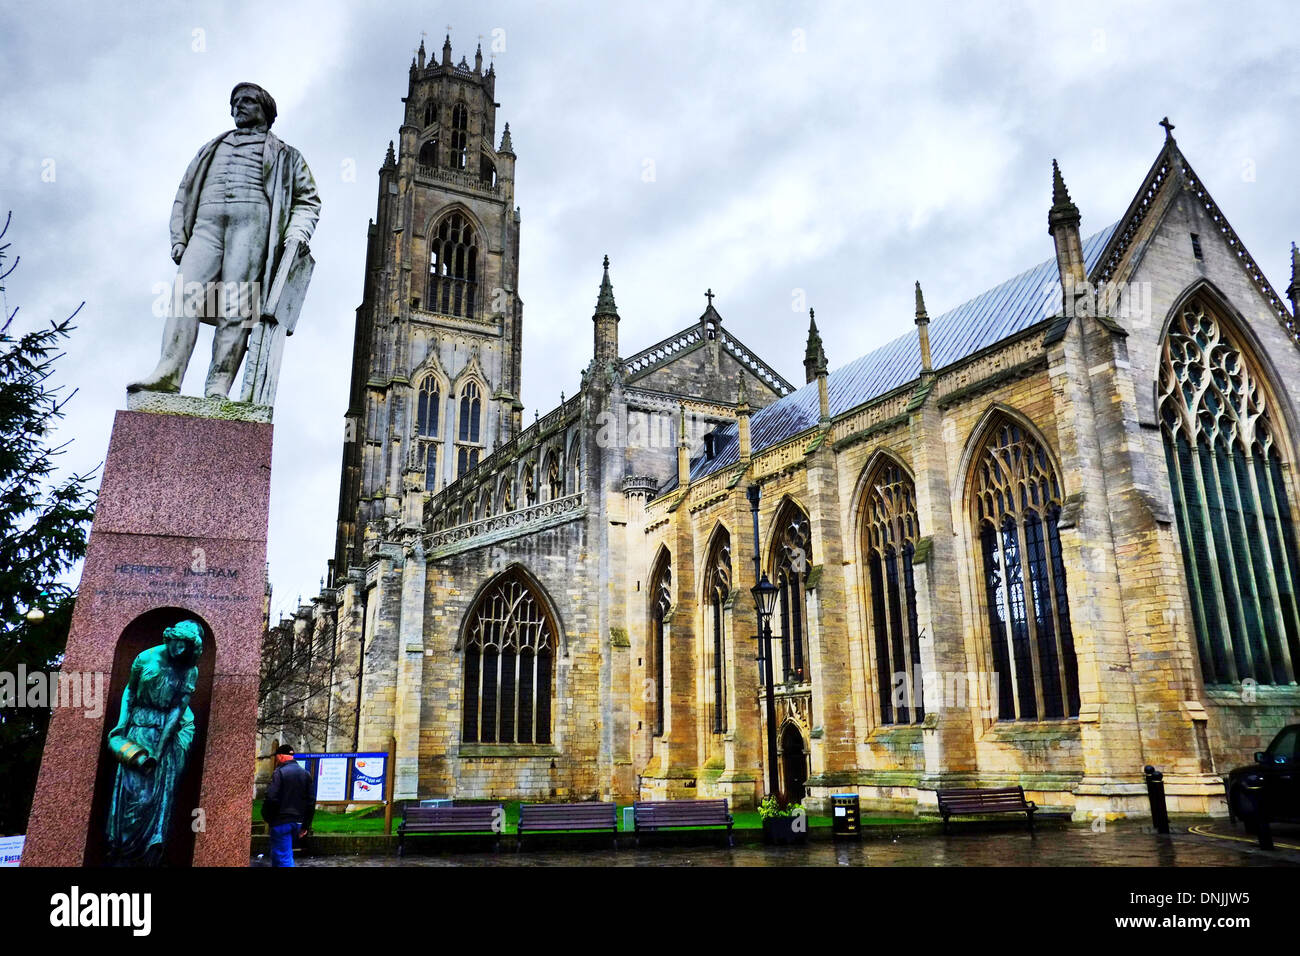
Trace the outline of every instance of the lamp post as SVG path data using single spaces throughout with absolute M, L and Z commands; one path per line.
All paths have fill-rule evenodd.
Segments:
M 751 484 L 747 489 L 753 520 L 755 579 L 757 583 L 751 590 L 754 600 L 759 626 L 759 647 L 758 660 L 762 660 L 766 695 L 766 723 L 768 778 L 768 791 L 777 801 L 781 801 L 779 769 L 777 764 L 776 720 L 771 645 L 772 636 L 771 621 L 779 590 L 760 569 L 758 521 L 758 509 L 761 493 L 759 485 Z

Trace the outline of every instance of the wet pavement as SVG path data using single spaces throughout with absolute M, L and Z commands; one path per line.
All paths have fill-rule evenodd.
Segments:
M 1175 826 L 1172 835 L 1158 835 L 1134 823 L 1112 822 L 1100 833 L 1087 826 L 1037 830 L 981 830 L 966 828 L 950 835 L 902 832 L 893 837 L 871 836 L 852 843 L 816 839 L 802 847 L 680 845 L 618 849 L 593 847 L 514 851 L 512 838 L 507 837 L 500 852 L 458 852 L 452 846 L 427 855 L 298 857 L 298 866 L 514 867 L 553 866 L 641 867 L 650 866 L 817 866 L 1058 866 L 1081 867 L 1110 866 L 1300 866 L 1300 827 L 1274 827 L 1275 851 L 1263 851 L 1243 830 L 1224 821 L 1205 821 Z

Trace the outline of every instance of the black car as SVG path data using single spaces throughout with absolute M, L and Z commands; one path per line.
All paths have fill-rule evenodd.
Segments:
M 1300 723 L 1283 727 L 1266 750 L 1255 753 L 1255 764 L 1231 770 L 1226 781 L 1230 820 L 1242 820 L 1248 831 L 1253 832 L 1258 815 L 1262 809 L 1268 821 L 1283 821 L 1300 822 Z

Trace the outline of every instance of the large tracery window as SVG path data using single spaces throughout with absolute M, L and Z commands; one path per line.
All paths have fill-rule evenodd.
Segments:
M 1295 660 L 1300 654 L 1300 631 L 1296 598 L 1300 568 L 1281 451 L 1274 435 L 1271 404 L 1261 380 L 1244 357 L 1242 347 L 1203 304 L 1194 300 L 1173 319 L 1163 346 L 1159 383 L 1159 405 L 1168 469 L 1188 583 L 1203 675 L 1207 684 L 1227 684 L 1249 679 L 1265 684 L 1296 684 Z
M 651 579 L 650 596 L 650 645 L 649 652 L 651 671 L 655 685 L 655 703 L 653 735 L 660 736 L 664 733 L 666 704 L 665 700 L 666 646 L 665 637 L 666 617 L 672 605 L 671 559 L 665 550 Z
M 913 480 L 897 462 L 885 460 L 876 468 L 867 483 L 863 531 L 863 550 L 867 572 L 871 629 L 873 634 L 881 724 L 917 724 L 925 719 L 923 700 L 919 692 L 921 665 L 913 566 L 913 557 L 919 533 Z
M 1021 425 L 1004 416 L 990 428 L 974 463 L 975 524 L 983 561 L 986 605 L 994 665 L 999 685 L 999 720 L 1036 720 L 1079 716 L 1079 696 L 1077 672 L 1058 526 L 1062 498 L 1059 479 L 1043 445 Z
M 470 615 L 465 633 L 462 743 L 543 744 L 551 743 L 551 688 L 552 660 L 557 646 L 556 629 L 540 597 L 522 574 L 510 569 L 487 588 Z
M 712 727 L 713 733 L 723 733 L 726 729 L 725 640 L 726 604 L 731 592 L 730 534 L 724 529 L 719 529 L 709 552 L 705 577 L 705 611 L 707 619 L 707 634 L 711 640 L 713 713 Z
M 775 526 L 773 565 L 778 595 L 775 622 L 781 650 L 781 668 L 779 672 L 785 682 L 803 682 L 808 676 L 807 637 L 806 582 L 811 560 L 811 532 L 807 515 L 793 502 L 787 501 L 780 509 Z
M 430 310 L 457 317 L 473 317 L 475 311 L 477 284 L 477 245 L 473 228 L 463 213 L 455 212 L 443 219 L 431 237 L 428 301 Z

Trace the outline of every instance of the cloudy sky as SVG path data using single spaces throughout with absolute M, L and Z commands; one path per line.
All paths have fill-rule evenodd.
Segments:
M 509 121 L 518 158 L 515 194 L 522 211 L 521 292 L 525 302 L 523 397 L 527 422 L 575 390 L 588 357 L 601 256 L 609 253 L 627 355 L 693 322 L 709 286 L 731 331 L 797 383 L 807 318 L 797 307 L 800 290 L 816 309 L 832 369 L 912 326 L 912 281 L 920 278 L 933 316 L 1049 256 L 1050 160 L 1059 158 L 1088 235 L 1121 216 L 1163 141 L 1157 121 L 1168 113 L 1181 146 L 1276 289 L 1288 285 L 1290 240 L 1300 238 L 1299 23 L 1292 4 L 1050 3 L 567 3 L 530 3 L 30 3 L 0 12 L 0 61 L 6 65 L 0 144 L 0 199 L 15 217 L 7 238 L 22 261 L 3 294 L 21 329 L 85 306 L 57 378 L 80 389 L 55 440 L 74 439 L 64 465 L 81 470 L 101 463 L 126 381 L 153 368 L 162 322 L 151 313 L 155 284 L 172 279 L 167 223 L 178 180 L 200 145 L 229 126 L 228 91 L 239 80 L 267 86 L 280 106 L 275 132 L 302 152 L 317 178 L 324 209 L 312 247 L 318 265 L 299 328 L 287 347 L 276 412 L 270 539 L 274 615 L 315 593 L 333 543 L 354 311 L 360 301 L 366 226 L 376 207 L 376 172 L 401 121 L 408 67 L 423 30 L 432 57 L 450 25 L 456 61 L 479 43 L 497 65 L 498 122 Z M 184 390 L 201 390 L 212 332 L 203 330 Z

